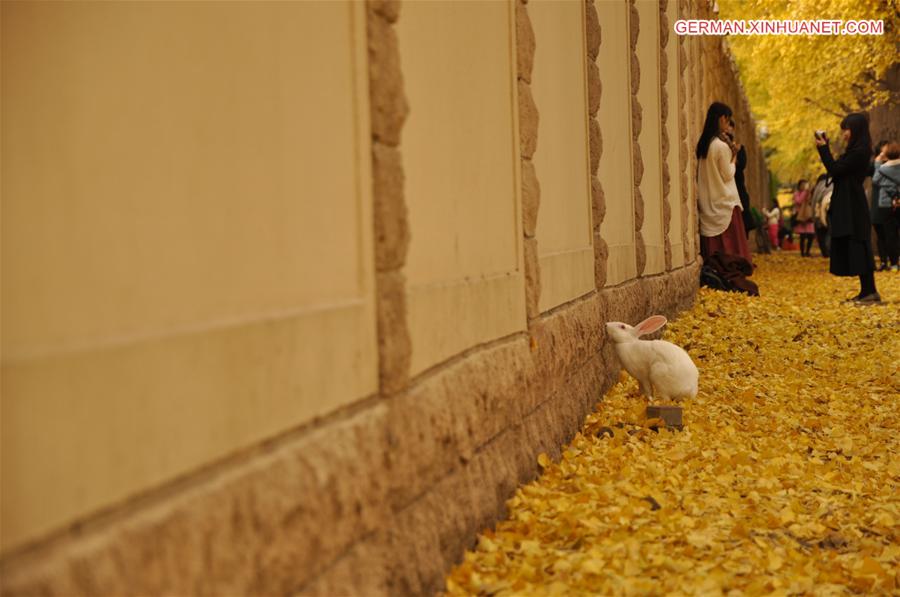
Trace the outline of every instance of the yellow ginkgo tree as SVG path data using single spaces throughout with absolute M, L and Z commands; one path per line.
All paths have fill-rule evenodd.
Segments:
M 823 129 L 834 139 L 838 138 L 840 120 L 845 114 L 900 100 L 885 80 L 886 72 L 896 63 L 900 45 L 900 0 L 718 0 L 719 19 L 816 20 L 881 20 L 884 32 L 880 35 L 732 35 L 727 39 L 737 61 L 754 115 L 766 128 L 765 146 L 770 150 L 769 167 L 783 180 L 794 180 L 821 170 L 812 139 L 813 131 Z

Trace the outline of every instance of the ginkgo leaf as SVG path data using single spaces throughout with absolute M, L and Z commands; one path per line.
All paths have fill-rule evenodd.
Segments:
M 784 253 L 755 257 L 761 297 L 700 289 L 695 305 L 668 325 L 664 338 L 688 349 L 701 374 L 698 397 L 683 402 L 684 430 L 649 429 L 636 381 L 624 373 L 598 404 L 556 464 L 545 452 L 537 457 L 543 473 L 507 501 L 509 517 L 495 526 L 450 574 L 446 586 L 448 595 L 720 594 L 892 594 L 900 588 L 900 465 L 900 308 L 900 274 L 876 273 L 876 283 L 887 305 L 863 307 L 841 302 L 857 290 L 857 280 L 829 276 L 827 262 Z

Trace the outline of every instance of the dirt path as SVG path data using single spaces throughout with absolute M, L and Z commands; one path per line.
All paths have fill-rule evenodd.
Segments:
M 858 291 L 855 280 L 828 276 L 826 260 L 791 253 L 760 257 L 754 279 L 761 286 L 761 298 L 702 290 L 694 308 L 669 325 L 664 338 L 686 347 L 700 369 L 700 395 L 684 404 L 685 428 L 681 432 L 647 429 L 635 381 L 624 374 L 556 463 L 541 454 L 544 474 L 509 500 L 509 518 L 481 536 L 478 545 L 447 578 L 448 594 L 576 595 L 581 594 L 885 594 L 900 591 L 900 280 L 900 273 L 878 273 L 875 278 L 886 304 L 864 307 L 840 302 Z

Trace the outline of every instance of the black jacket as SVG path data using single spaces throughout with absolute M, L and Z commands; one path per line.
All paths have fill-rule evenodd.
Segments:
M 851 149 L 836 160 L 832 157 L 828 144 L 817 147 L 822 162 L 834 182 L 834 187 L 829 211 L 832 237 L 835 238 L 848 236 L 857 241 L 870 242 L 870 234 L 871 224 L 866 195 L 863 186 L 863 181 L 869 173 L 870 152 L 864 148 Z
M 734 179 L 742 207 L 742 218 L 746 232 L 756 228 L 756 223 L 753 218 L 750 208 L 750 199 L 749 194 L 746 188 L 744 172 L 747 164 L 747 153 L 745 147 L 742 145 L 736 156 L 736 165 Z

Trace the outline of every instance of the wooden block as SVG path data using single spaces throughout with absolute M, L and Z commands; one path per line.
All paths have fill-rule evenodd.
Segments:
M 646 414 L 647 419 L 660 418 L 665 422 L 667 427 L 673 428 L 682 429 L 683 425 L 683 410 L 681 406 L 667 405 L 647 405 Z

